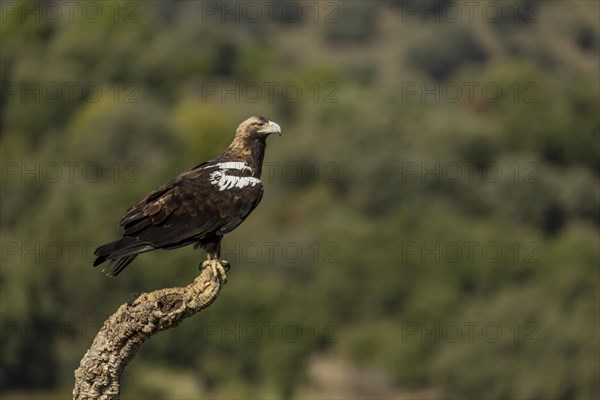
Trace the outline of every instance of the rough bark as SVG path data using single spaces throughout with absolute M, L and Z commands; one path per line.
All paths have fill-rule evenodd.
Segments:
M 132 360 L 143 343 L 154 334 L 176 326 L 184 319 L 209 306 L 217 298 L 222 285 L 209 268 L 205 268 L 193 282 L 185 287 L 162 289 L 142 294 L 119 307 L 117 311 L 107 319 L 95 338 L 91 346 L 82 359 L 79 367 L 75 372 L 74 399 L 118 399 L 120 391 L 120 378 L 126 365 Z

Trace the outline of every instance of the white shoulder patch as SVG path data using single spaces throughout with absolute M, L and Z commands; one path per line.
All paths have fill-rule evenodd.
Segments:
M 219 187 L 219 191 L 221 191 L 233 188 L 243 188 L 247 186 L 255 186 L 262 183 L 260 180 L 254 177 L 245 177 L 230 175 L 226 174 L 226 170 L 233 169 L 243 171 L 248 171 L 252 173 L 252 169 L 243 162 L 224 162 L 204 167 L 207 168 L 219 168 L 219 170 L 215 171 L 210 174 L 210 183 Z

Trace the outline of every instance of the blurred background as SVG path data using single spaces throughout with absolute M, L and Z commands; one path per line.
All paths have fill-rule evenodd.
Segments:
M 269 137 L 263 177 L 266 192 L 259 208 L 223 243 L 223 256 L 232 263 L 227 284 L 212 307 L 148 341 L 123 373 L 122 398 L 186 399 L 197 398 L 469 398 L 510 399 L 599 398 L 599 3 L 594 1 L 328 1 L 218 2 L 119 1 L 63 2 L 2 1 L 1 8 L 1 266 L 1 394 L 3 398 L 70 398 L 74 371 L 104 320 L 134 293 L 187 284 L 194 279 L 203 254 L 192 247 L 143 255 L 121 275 L 111 280 L 91 266 L 95 246 L 119 238 L 118 220 L 134 201 L 177 174 L 219 154 L 228 145 L 238 124 L 251 115 L 265 115 L 283 126 L 283 137 Z

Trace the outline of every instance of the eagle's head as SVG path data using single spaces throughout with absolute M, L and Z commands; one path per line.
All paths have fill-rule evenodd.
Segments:
M 247 139 L 252 139 L 265 138 L 271 134 L 276 133 L 281 135 L 281 127 L 276 123 L 263 116 L 253 116 L 242 122 L 238 127 L 236 131 L 236 137 Z

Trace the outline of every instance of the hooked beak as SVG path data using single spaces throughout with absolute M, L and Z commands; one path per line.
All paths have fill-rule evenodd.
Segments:
M 265 129 L 260 131 L 260 133 L 269 134 L 277 133 L 280 137 L 281 135 L 281 126 L 273 121 L 269 121 L 269 125 Z

